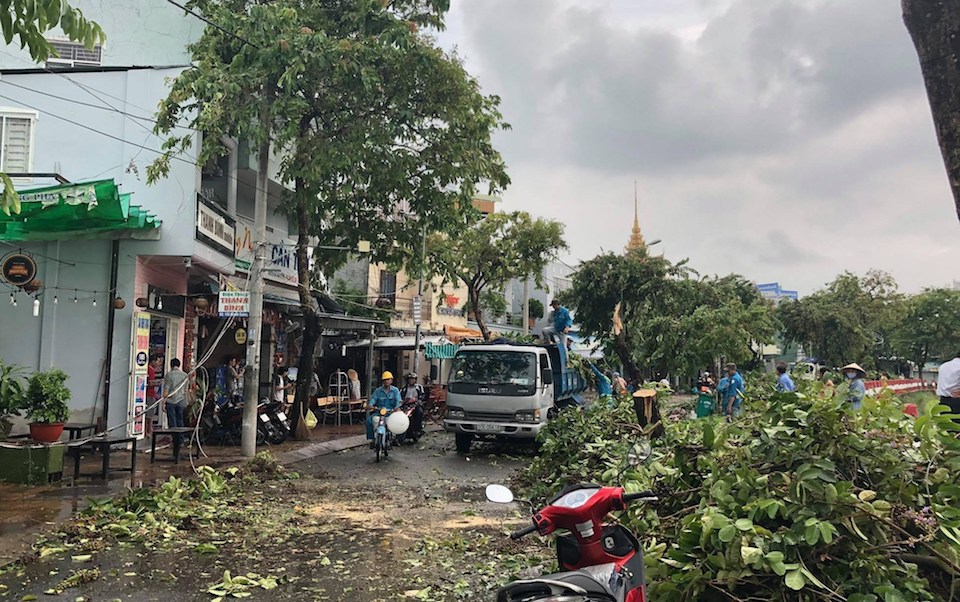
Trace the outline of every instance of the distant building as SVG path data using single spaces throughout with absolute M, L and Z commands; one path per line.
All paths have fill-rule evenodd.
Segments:
M 781 287 L 780 283 L 774 282 L 775 283 L 756 284 L 757 288 L 763 298 L 772 300 L 775 302 L 779 302 L 783 300 L 799 300 L 799 293 L 795 290 L 788 290 Z

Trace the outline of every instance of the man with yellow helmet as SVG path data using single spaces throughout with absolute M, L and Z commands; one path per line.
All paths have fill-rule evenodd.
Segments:
M 401 405 L 402 401 L 399 389 L 393 385 L 393 374 L 386 370 L 381 376 L 382 386 L 374 390 L 370 397 L 369 404 L 372 408 L 378 411 L 382 408 L 392 411 L 396 409 Z M 373 421 L 373 414 L 369 414 L 366 420 L 366 436 L 372 447 L 374 434 Z

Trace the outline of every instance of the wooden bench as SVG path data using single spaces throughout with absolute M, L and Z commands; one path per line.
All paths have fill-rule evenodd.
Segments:
M 74 455 L 74 480 L 82 476 L 98 476 L 107 479 L 111 470 L 134 473 L 136 469 L 136 457 L 137 453 L 136 446 L 137 436 L 113 436 L 104 435 L 75 443 L 67 443 L 68 451 Z M 102 470 L 98 473 L 80 473 L 80 464 L 82 453 L 86 449 L 93 451 L 99 450 L 102 455 Z M 131 449 L 127 450 L 130 454 L 130 468 L 110 468 L 110 457 L 113 445 L 127 444 Z
M 151 451 L 151 463 L 156 463 L 156 449 L 158 436 L 166 436 L 168 435 L 172 437 L 173 454 L 172 461 L 177 464 L 179 463 L 183 440 L 183 436 L 191 433 L 195 430 L 194 427 L 174 427 L 162 429 L 154 429 L 152 434 Z

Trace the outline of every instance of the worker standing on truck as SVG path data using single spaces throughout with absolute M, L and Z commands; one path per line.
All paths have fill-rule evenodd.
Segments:
M 566 348 L 567 346 L 567 334 L 573 324 L 571 315 L 568 309 L 562 306 L 559 300 L 555 299 L 550 303 L 553 309 L 552 320 L 552 326 L 544 327 L 543 332 L 545 337 Z

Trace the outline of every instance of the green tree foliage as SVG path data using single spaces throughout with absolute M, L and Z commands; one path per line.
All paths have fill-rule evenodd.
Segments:
M 663 373 L 692 374 L 714 362 L 719 357 L 741 362 L 753 356 L 752 345 L 772 339 L 775 323 L 770 306 L 761 298 L 752 284 L 739 276 L 696 279 L 684 262 L 673 264 L 664 258 L 649 256 L 643 248 L 622 255 L 606 254 L 583 263 L 573 277 L 573 289 L 564 297 L 575 308 L 582 333 L 601 342 L 615 353 L 632 379 L 641 381 L 645 373 L 641 365 Z M 613 315 L 619 303 L 622 329 L 618 334 L 613 332 Z
M 906 299 L 904 315 L 894 336 L 894 347 L 905 357 L 914 363 L 921 369 L 930 360 L 948 360 L 960 352 L 960 291 L 941 289 L 926 289 L 924 292 Z
M 80 10 L 73 7 L 65 0 L 8 0 L 0 5 L 0 26 L 5 44 L 11 45 L 16 37 L 21 48 L 26 48 L 34 61 L 43 62 L 56 53 L 53 47 L 43 34 L 57 27 L 71 40 L 82 43 L 89 49 L 104 42 L 105 34 L 99 25 L 86 19 Z M 0 210 L 7 215 L 20 212 L 20 204 L 11 179 L 5 174 L 0 174 L 3 186 L 3 193 L 0 199 Z
M 538 320 L 544 317 L 545 311 L 544 304 L 538 299 L 530 299 L 528 305 L 528 313 L 529 317 L 533 320 Z
M 888 394 L 866 399 L 862 410 L 854 414 L 845 406 L 845 384 L 834 390 L 814 384 L 802 393 L 759 395 L 755 387 L 748 390 L 745 417 L 729 424 L 715 418 L 667 423 L 666 436 L 656 443 L 649 461 L 631 470 L 623 464 L 637 441 L 637 427 L 630 404 L 565 412 L 541 432 L 541 454 L 518 478 L 524 494 L 541 502 L 571 483 L 621 484 L 629 491 L 653 489 L 661 499 L 651 506 L 634 505 L 619 520 L 639 536 L 644 546 L 650 599 L 669 601 L 789 600 L 877 602 L 882 601 L 950 600 L 954 578 L 960 571 L 960 443 L 955 437 L 958 426 L 929 403 L 919 420 L 904 416 L 899 400 Z
M 172 156 L 191 147 L 194 137 L 175 131 L 183 119 L 204 133 L 198 164 L 224 153 L 223 136 L 258 144 L 268 139 L 274 149 L 283 149 L 280 180 L 294 185 L 284 201 L 284 211 L 297 221 L 301 303 L 306 321 L 300 372 L 306 375 L 320 329 L 310 290 L 319 280 L 309 267 L 328 275 L 350 257 L 344 251 L 318 248 L 309 258 L 310 241 L 317 237 L 325 247 L 355 248 L 360 240 L 372 241 L 371 260 L 398 268 L 417 260 L 423 231 L 440 232 L 466 224 L 472 215 L 471 201 L 481 180 L 495 193 L 509 183 L 502 159 L 491 144 L 492 132 L 504 125 L 498 109 L 499 98 L 484 96 L 456 57 L 441 50 L 419 28 L 442 28 L 448 0 L 279 0 L 267 3 L 244 0 L 195 0 L 189 4 L 226 30 L 210 27 L 192 48 L 193 66 L 175 80 L 169 97 L 161 104 L 158 131 L 170 135 L 165 147 L 169 152 L 151 167 L 151 179 L 166 174 Z M 304 402 L 308 382 L 301 380 L 297 391 L 298 405 Z M 258 118 L 265 99 L 269 110 L 266 129 Z
M 473 313 L 485 339 L 491 338 L 483 310 L 484 293 L 490 290 L 502 290 L 510 279 L 534 277 L 538 285 L 542 284 L 542 271 L 566 246 L 563 236 L 563 225 L 555 221 L 533 218 L 526 212 L 492 213 L 452 236 L 442 235 L 432 236 L 428 242 L 428 254 L 434 269 L 448 281 L 463 282 L 468 291 L 468 303 L 471 308 L 480 308 Z
M 866 367 L 876 367 L 880 358 L 892 355 L 893 336 L 902 317 L 903 297 L 897 291 L 896 281 L 886 272 L 872 271 L 862 278 L 847 271 L 840 275 L 824 289 L 800 300 L 784 302 L 779 306 L 777 315 L 783 326 L 783 335 L 787 341 L 801 343 L 809 353 L 830 366 L 838 366 L 854 361 L 863 363 Z

